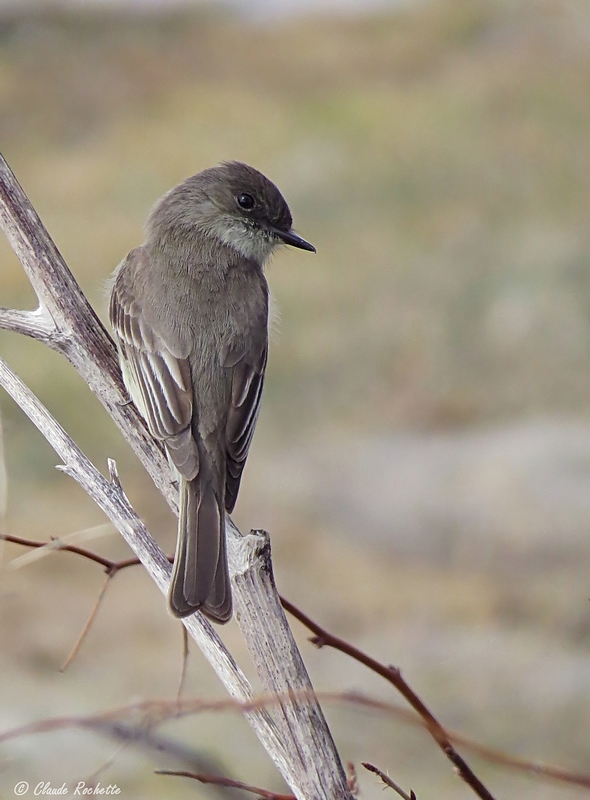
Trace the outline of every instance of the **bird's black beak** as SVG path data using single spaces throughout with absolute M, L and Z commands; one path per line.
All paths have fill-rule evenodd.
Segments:
M 272 232 L 286 244 L 311 252 L 316 252 L 316 248 L 311 244 L 299 236 L 291 230 L 286 231 L 273 227 Z

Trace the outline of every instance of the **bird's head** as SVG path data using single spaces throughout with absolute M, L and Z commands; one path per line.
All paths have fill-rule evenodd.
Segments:
M 207 236 L 217 239 L 246 257 L 263 263 L 278 245 L 285 244 L 315 252 L 315 247 L 293 232 L 291 212 L 285 200 L 276 186 L 258 170 L 239 162 L 226 162 L 217 167 L 207 169 L 188 179 L 164 196 L 154 210 L 148 223 L 148 230 L 157 227 L 189 228 Z

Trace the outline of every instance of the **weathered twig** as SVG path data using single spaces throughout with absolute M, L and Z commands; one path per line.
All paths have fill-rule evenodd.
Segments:
M 172 483 L 168 464 L 161 448 L 149 434 L 135 408 L 128 400 L 117 362 L 113 342 L 84 295 L 26 195 L 0 153 L 0 225 L 19 259 L 38 298 L 39 306 L 35 311 L 0 309 L 0 328 L 18 332 L 39 340 L 64 355 L 79 373 L 116 423 L 173 510 L 177 507 L 177 493 Z
M 222 776 L 217 776 L 180 770 L 176 771 L 170 770 L 155 770 L 156 774 L 167 776 L 185 777 L 199 782 L 206 785 L 212 785 L 238 789 L 255 795 L 262 800 L 295 800 L 294 795 L 290 794 L 280 794 L 258 787 L 254 786 Z
M 73 477 L 109 517 L 139 558 L 162 592 L 166 594 L 171 570 L 170 564 L 130 505 L 117 481 L 114 462 L 109 462 L 111 477 L 110 482 L 94 467 L 63 429 L 28 389 L 0 358 L 0 384 L 16 401 L 43 434 L 64 462 L 62 469 Z M 189 632 L 203 651 L 232 697 L 246 703 L 252 696 L 250 685 L 208 621 L 199 613 L 186 620 L 185 624 Z M 265 746 L 271 749 L 282 770 L 291 771 L 285 761 L 284 745 L 280 740 L 275 725 L 266 710 L 262 715 L 256 710 L 253 715 L 247 715 L 248 720 Z
M 463 747 L 491 763 L 519 771 L 539 779 L 548 779 L 590 789 L 590 774 L 579 773 L 557 766 L 515 756 L 482 744 L 446 727 L 444 731 L 450 741 Z M 46 548 L 73 553 L 97 563 L 103 567 L 108 576 L 113 576 L 119 571 L 141 563 L 136 557 L 117 561 L 108 559 L 89 550 L 54 540 L 48 542 L 27 539 L 9 534 L 0 534 L 0 539 L 34 549 Z M 374 660 L 370 656 L 351 644 L 331 634 L 312 620 L 300 609 L 284 598 L 280 598 L 283 606 L 312 631 L 317 632 L 321 630 L 324 644 L 329 645 L 330 639 L 343 644 L 337 649 L 381 675 L 395 669 Z M 394 715 L 406 724 L 427 726 L 424 719 L 411 711 L 381 700 L 377 700 L 355 692 L 333 693 L 320 692 L 319 696 L 322 701 L 343 701 Z M 182 703 L 179 695 L 177 703 Z
M 388 776 L 381 770 L 375 766 L 367 762 L 362 762 L 363 767 L 369 771 L 377 775 L 385 785 L 391 788 L 404 800 L 416 800 L 416 794 L 411 790 L 409 794 L 407 793 L 400 787 Z
M 428 708 L 402 677 L 399 668 L 382 664 L 349 643 L 330 633 L 320 626 L 287 600 L 281 597 L 283 607 L 315 634 L 310 641 L 318 647 L 329 646 L 342 652 L 352 657 L 389 681 L 405 698 L 421 717 L 425 725 L 437 743 L 453 764 L 461 778 L 471 787 L 478 796 L 484 800 L 493 800 L 493 796 L 474 773 L 467 763 L 454 748 L 445 730 Z
M 164 756 L 194 772 L 205 773 L 213 777 L 221 774 L 221 768 L 207 753 L 188 748 L 184 744 L 159 733 L 150 722 L 149 718 L 142 718 L 142 707 L 126 709 L 99 715 L 63 717 L 44 720 L 23 726 L 0 736 L 0 741 L 7 741 L 22 735 L 40 734 L 72 728 L 76 728 L 109 737 L 125 745 L 131 745 L 152 751 L 160 758 Z M 128 711 L 130 716 L 140 717 L 132 721 L 123 718 L 122 711 Z M 169 716 L 175 716 L 172 711 Z M 224 786 L 220 781 L 219 786 Z
M 39 308 L 34 312 L 0 311 L 0 328 L 15 330 L 42 341 L 65 355 L 104 405 L 171 506 L 177 511 L 177 494 L 164 453 L 147 432 L 133 405 L 127 401 L 112 343 L 6 162 L 0 155 L 0 221 L 38 296 Z M 262 656 L 257 648 L 251 655 L 264 686 L 277 686 L 285 697 L 306 685 L 309 699 L 271 716 L 266 709 L 258 709 L 245 715 L 284 777 L 298 798 L 350 798 L 345 775 L 330 733 L 300 658 L 285 660 L 297 650 L 283 614 L 276 614 L 277 603 L 266 537 L 254 534 L 243 538 L 228 517 L 228 555 L 234 586 L 238 623 L 248 642 L 275 615 L 277 640 L 285 658 L 275 675 L 276 661 Z M 170 574 L 170 564 L 137 516 L 121 489 L 112 461 L 110 483 L 98 471 L 5 363 L 0 368 L 1 384 L 30 417 L 64 461 L 64 470 L 78 481 L 115 524 L 162 591 L 166 593 Z M 207 620 L 198 613 L 182 621 L 234 698 L 245 702 L 252 696 L 249 683 Z M 265 569 L 256 598 L 245 598 L 242 593 L 253 585 L 251 577 L 257 568 Z M 283 645 L 291 636 L 291 646 Z

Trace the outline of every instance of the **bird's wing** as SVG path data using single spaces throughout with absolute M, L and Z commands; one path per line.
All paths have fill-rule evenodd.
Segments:
M 245 464 L 259 412 L 267 357 L 266 326 L 263 342 L 245 354 L 229 354 L 225 361 L 225 366 L 233 366 L 231 400 L 226 427 L 226 486 L 225 505 L 229 514 L 233 509 L 237 498 L 242 472 Z
M 199 467 L 199 455 L 191 427 L 193 412 L 193 389 L 189 362 L 147 322 L 142 304 L 140 288 L 144 283 L 141 272 L 149 268 L 149 257 L 144 248 L 136 248 L 130 252 L 118 268 L 110 297 L 109 316 L 116 337 L 125 384 L 134 402 L 145 420 L 152 435 L 165 442 L 170 458 L 182 476 L 189 481 L 197 475 Z

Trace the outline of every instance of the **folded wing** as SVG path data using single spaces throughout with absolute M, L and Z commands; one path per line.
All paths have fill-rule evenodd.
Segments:
M 148 255 L 142 247 L 132 250 L 118 269 L 110 299 L 109 311 L 110 321 L 115 332 L 125 384 L 134 402 L 145 420 L 152 435 L 165 443 L 171 459 L 178 471 L 185 479 L 190 480 L 197 475 L 199 468 L 199 455 L 191 427 L 193 412 L 193 389 L 189 361 L 173 353 L 174 348 L 148 324 L 135 286 L 141 286 L 141 271 L 149 269 Z
M 259 344 L 245 353 L 228 357 L 226 364 L 233 362 L 231 402 L 227 420 L 226 433 L 227 460 L 226 465 L 226 486 L 225 503 L 227 511 L 231 514 L 236 502 L 241 478 L 252 439 L 260 408 L 267 356 L 266 327 L 264 327 Z

